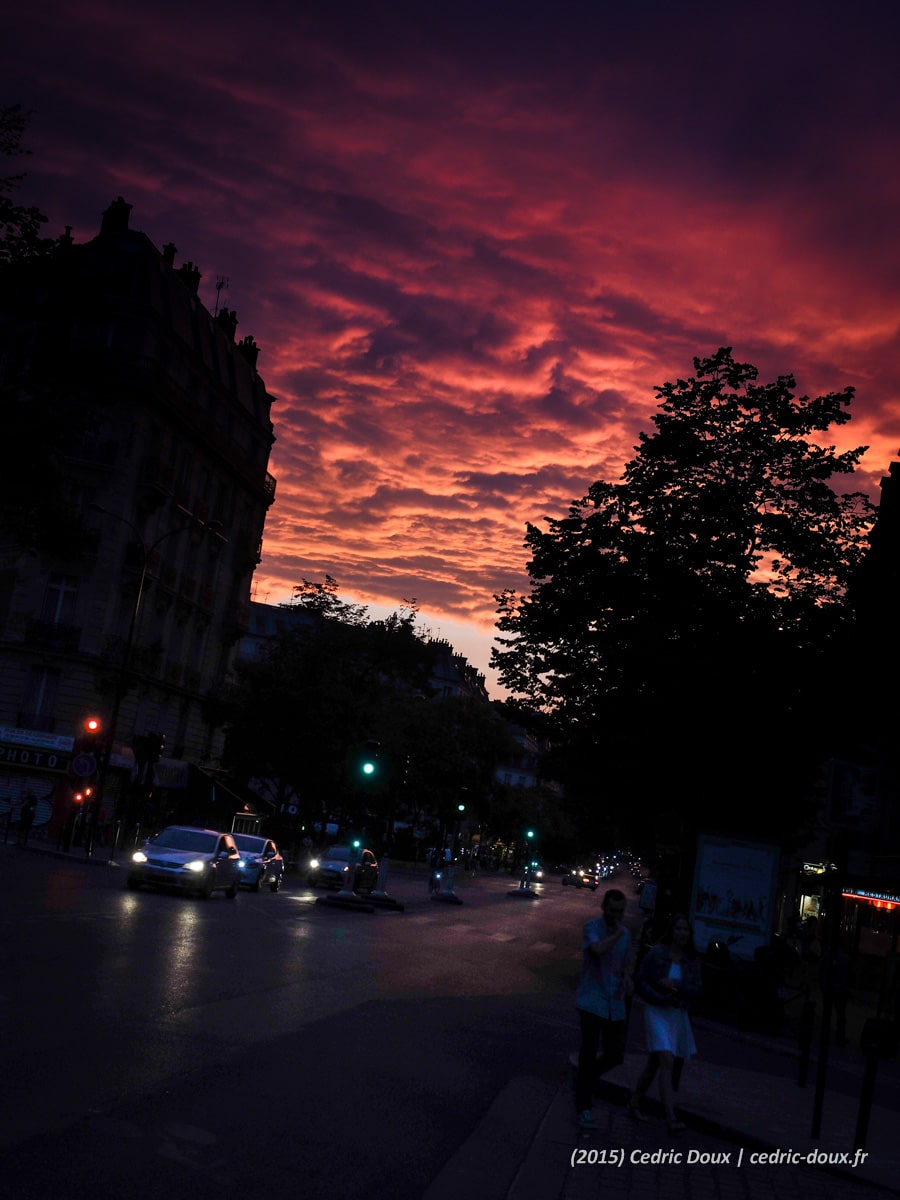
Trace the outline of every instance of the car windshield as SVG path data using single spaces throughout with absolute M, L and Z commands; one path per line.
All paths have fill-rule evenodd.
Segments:
M 200 830 L 176 828 L 169 828 L 164 830 L 154 839 L 152 844 L 156 848 L 166 848 L 194 852 L 214 852 L 219 837 L 216 833 Z
M 330 847 L 323 857 L 327 860 L 349 860 L 350 856 L 350 849 L 346 847 Z
M 256 853 L 262 853 L 265 846 L 265 839 L 245 834 L 235 834 L 234 839 L 240 851 L 241 850 Z

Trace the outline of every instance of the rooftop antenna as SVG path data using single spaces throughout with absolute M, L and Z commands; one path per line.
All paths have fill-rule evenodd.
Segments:
M 216 287 L 216 299 L 214 313 L 214 317 L 217 316 L 221 292 L 229 287 L 230 279 L 227 277 L 221 276 L 217 276 Z

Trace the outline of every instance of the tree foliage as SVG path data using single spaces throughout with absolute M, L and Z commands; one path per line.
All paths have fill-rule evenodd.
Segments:
M 305 581 L 295 590 L 308 619 L 274 640 L 263 660 L 244 664 L 227 716 L 226 764 L 241 782 L 266 780 L 273 800 L 292 797 L 301 823 L 312 824 L 337 817 L 377 841 L 392 820 L 409 820 L 418 814 L 437 820 L 465 793 L 474 809 L 490 788 L 494 770 L 511 743 L 508 727 L 487 703 L 465 697 L 435 698 L 430 683 L 435 661 L 435 646 L 418 634 L 414 601 L 382 620 L 367 620 L 365 607 L 341 601 L 335 580 L 327 576 L 324 585 Z M 378 771 L 366 781 L 359 770 L 364 750 L 374 742 L 378 748 Z
M 0 176 L 0 264 L 14 262 L 49 253 L 55 244 L 53 240 L 42 237 L 40 231 L 47 218 L 37 207 L 17 204 L 11 198 L 24 179 L 22 172 Z M 17 104 L 0 108 L 0 157 L 14 158 L 30 154 L 22 145 L 30 114 Z
M 702 822 L 761 829 L 787 803 L 795 816 L 835 710 L 827 695 L 847 619 L 846 588 L 865 548 L 873 511 L 866 496 L 834 492 L 829 480 L 854 472 L 865 447 L 840 452 L 811 438 L 848 422 L 852 388 L 811 399 L 797 394 L 791 375 L 759 385 L 756 367 L 735 361 L 728 347 L 694 362 L 695 376 L 659 386 L 655 433 L 642 435 L 620 483 L 596 482 L 562 519 L 547 519 L 547 529 L 528 525 L 530 595 L 499 594 L 499 637 L 493 660 L 506 687 L 555 718 L 570 785 L 618 804 L 632 797 L 668 823 Z

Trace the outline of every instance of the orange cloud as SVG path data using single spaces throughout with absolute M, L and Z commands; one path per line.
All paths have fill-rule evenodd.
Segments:
M 251 12 L 226 4 L 177 6 L 166 0 L 141 16 L 102 0 L 77 9 L 52 0 L 40 24 L 26 13 L 11 16 L 8 44 L 20 47 L 6 72 L 8 97 L 34 109 L 27 198 L 85 239 L 112 197 L 121 193 L 134 205 L 133 222 L 160 245 L 170 240 L 205 273 L 200 292 L 212 306 L 217 275 L 229 277 L 228 303 L 261 345 L 260 370 L 275 396 L 277 501 L 268 521 L 257 588 L 271 600 L 288 597 L 294 584 L 329 573 L 355 599 L 389 605 L 414 595 L 430 617 L 491 629 L 494 591 L 525 584 L 524 524 L 560 513 L 597 478 L 617 478 L 654 410 L 654 386 L 691 370 L 691 358 L 730 344 L 766 378 L 793 371 L 803 393 L 857 386 L 854 421 L 838 442 L 871 444 L 859 482 L 873 491 L 900 444 L 897 203 L 900 193 L 895 137 L 900 113 L 891 12 L 841 15 L 837 37 L 814 6 L 757 5 L 752 28 L 722 5 L 697 4 L 691 16 L 654 2 L 618 12 L 586 1 L 500 19 L 503 6 L 391 6 L 394 20 L 376 5 L 290 5 L 264 0 Z

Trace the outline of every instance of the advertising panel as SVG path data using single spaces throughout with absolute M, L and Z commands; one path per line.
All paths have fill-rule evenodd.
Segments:
M 773 931 L 774 909 L 780 848 L 776 845 L 703 834 L 699 836 L 692 899 L 691 918 L 698 951 L 703 952 L 712 941 L 728 943 L 732 954 L 751 959 L 756 948 L 770 944 Z

